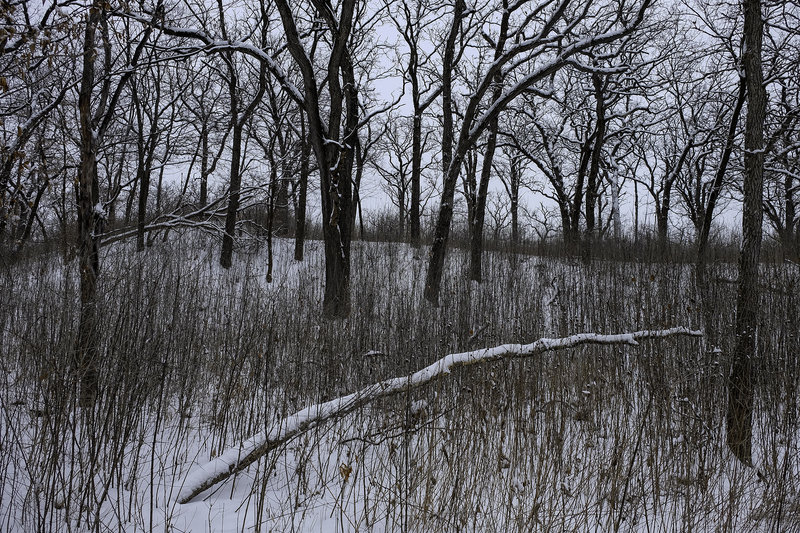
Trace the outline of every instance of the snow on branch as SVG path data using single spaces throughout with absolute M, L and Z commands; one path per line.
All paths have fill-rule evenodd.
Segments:
M 243 470 L 270 451 L 299 435 L 331 419 L 339 418 L 376 400 L 398 394 L 421 386 L 448 374 L 455 368 L 507 359 L 530 357 L 550 351 L 561 350 L 587 344 L 611 345 L 618 344 L 637 346 L 639 340 L 651 338 L 664 338 L 674 336 L 702 337 L 702 332 L 682 327 L 663 330 L 647 330 L 624 334 L 604 335 L 593 333 L 584 333 L 562 338 L 542 338 L 530 344 L 506 344 L 494 347 L 447 355 L 430 365 L 407 376 L 388 379 L 368 386 L 354 393 L 308 407 L 274 423 L 264 431 L 229 449 L 206 464 L 197 466 L 185 479 L 177 499 L 179 503 L 185 504 L 206 490 Z
M 250 56 L 264 64 L 270 72 L 278 81 L 290 97 L 302 106 L 305 102 L 302 92 L 292 82 L 287 73 L 276 59 L 264 50 L 249 43 L 244 42 L 218 39 L 202 30 L 195 28 L 187 28 L 167 25 L 130 12 L 114 12 L 115 15 L 128 18 L 158 29 L 166 35 L 181 38 L 199 41 L 205 46 L 201 49 L 208 54 L 225 51 L 236 51 Z

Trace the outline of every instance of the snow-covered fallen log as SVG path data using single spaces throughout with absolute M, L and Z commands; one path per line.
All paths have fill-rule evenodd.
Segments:
M 308 407 L 278 421 L 266 430 L 227 450 L 206 464 L 197 466 L 185 479 L 178 496 L 178 503 L 187 503 L 209 488 L 246 468 L 265 454 L 297 436 L 329 420 L 341 417 L 378 399 L 394 395 L 420 386 L 446 375 L 454 368 L 506 359 L 531 357 L 545 352 L 565 349 L 587 344 L 619 344 L 637 346 L 639 340 L 651 338 L 662 338 L 674 336 L 702 336 L 702 332 L 682 327 L 663 330 L 646 330 L 623 334 L 607 335 L 584 333 L 558 339 L 542 338 L 530 344 L 506 344 L 494 347 L 447 355 L 428 366 L 407 376 L 388 379 L 368 386 L 354 393 Z

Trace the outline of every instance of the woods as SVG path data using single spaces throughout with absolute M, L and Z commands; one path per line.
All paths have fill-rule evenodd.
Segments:
M 0 315 L 3 371 L 20 381 L 7 387 L 4 405 L 44 402 L 30 412 L 59 412 L 50 433 L 56 435 L 73 415 L 89 428 L 125 388 L 148 374 L 141 402 L 204 403 L 175 371 L 218 350 L 233 359 L 213 398 L 233 399 L 234 374 L 272 365 L 301 365 L 266 339 L 255 349 L 226 312 L 247 299 L 243 287 L 269 286 L 270 300 L 256 300 L 248 318 L 302 343 L 303 329 L 283 324 L 299 312 L 310 317 L 326 377 L 338 345 L 352 335 L 347 353 L 373 353 L 378 335 L 354 336 L 351 325 L 359 319 L 366 330 L 413 313 L 401 366 L 381 366 L 381 380 L 430 364 L 407 355 L 417 338 L 430 356 L 483 343 L 482 331 L 503 330 L 496 343 L 523 342 L 525 316 L 550 336 L 647 330 L 684 326 L 704 332 L 690 357 L 725 377 L 710 394 L 724 393 L 724 416 L 714 408 L 702 413 L 704 423 L 724 426 L 724 444 L 741 465 L 763 476 L 765 403 L 785 407 L 785 428 L 794 427 L 796 383 L 775 376 L 796 376 L 794 305 L 800 261 L 800 7 L 797 2 L 609 0 L 453 0 L 440 4 L 419 0 L 252 0 L 16 1 L 0 5 L 0 262 L 8 304 Z M 230 330 L 222 344 L 181 344 L 174 353 L 166 336 L 147 359 L 118 346 L 122 330 L 145 343 L 162 329 L 150 313 L 172 297 L 172 314 L 183 312 L 182 270 L 190 280 L 200 268 L 214 273 L 194 287 L 204 295 L 217 283 L 232 292 L 191 306 L 195 323 Z M 293 397 L 291 408 L 321 404 L 345 390 L 361 390 L 367 381 L 319 382 L 315 391 L 264 376 L 264 388 L 246 401 L 272 405 L 272 395 Z M 576 297 L 573 308 L 562 300 L 570 278 L 580 284 L 607 265 L 615 270 L 607 294 Z M 605 320 L 575 318 L 636 286 L 638 290 Z M 214 454 L 255 431 L 249 426 L 229 435 L 223 420 Z M 366 274 L 382 276 L 406 300 L 362 284 Z M 469 302 L 479 292 L 492 301 L 496 312 L 475 315 Z M 529 276 L 522 302 L 509 304 L 510 287 Z M 384 265 L 382 242 L 410 252 Z M 672 409 L 631 400 L 635 415 L 648 420 L 652 408 Z M 175 273 L 172 287 L 155 278 L 168 271 Z M 67 436 L 49 442 L 56 457 Z M 439 322 L 436 336 L 420 316 Z M 275 301 L 287 308 L 284 317 L 274 314 Z

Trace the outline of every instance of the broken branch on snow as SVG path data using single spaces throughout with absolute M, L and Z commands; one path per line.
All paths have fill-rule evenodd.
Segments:
M 387 379 L 368 386 L 354 393 L 308 407 L 276 422 L 268 429 L 227 450 L 206 464 L 197 466 L 186 478 L 178 496 L 178 503 L 185 504 L 209 488 L 246 468 L 270 451 L 299 435 L 329 420 L 341 417 L 376 400 L 414 389 L 450 373 L 454 368 L 506 359 L 531 357 L 545 352 L 565 349 L 588 344 L 612 345 L 617 344 L 637 346 L 642 339 L 678 336 L 702 337 L 702 332 L 682 327 L 663 330 L 646 330 L 623 334 L 607 335 L 584 333 L 558 339 L 542 338 L 530 344 L 506 344 L 494 347 L 447 355 L 428 366 L 407 376 Z

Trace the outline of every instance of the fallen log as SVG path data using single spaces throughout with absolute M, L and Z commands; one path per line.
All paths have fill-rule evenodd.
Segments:
M 327 421 L 344 416 L 378 399 L 394 395 L 422 386 L 451 372 L 454 368 L 506 359 L 531 357 L 545 352 L 565 349 L 588 344 L 638 346 L 638 340 L 676 336 L 702 336 L 703 332 L 681 327 L 663 330 L 647 330 L 624 334 L 604 335 L 593 333 L 584 333 L 558 339 L 542 338 L 530 344 L 506 344 L 494 347 L 447 355 L 428 366 L 407 376 L 388 379 L 368 386 L 354 393 L 308 407 L 274 423 L 270 428 L 253 436 L 235 447 L 230 448 L 206 464 L 197 466 L 185 479 L 177 499 L 180 504 L 187 503 L 206 490 L 243 470 L 269 452 L 295 437 Z

